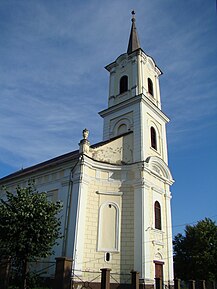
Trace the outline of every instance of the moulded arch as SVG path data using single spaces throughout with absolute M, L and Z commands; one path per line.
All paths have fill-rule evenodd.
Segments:
M 126 117 L 124 118 L 122 118 L 117 121 L 113 126 L 111 130 L 113 135 L 116 136 L 120 134 L 124 133 L 124 132 L 118 133 L 120 126 L 124 125 L 126 126 L 126 130 L 125 132 L 127 132 L 131 130 L 132 124 L 131 119 Z
M 151 66 L 154 71 L 158 76 L 162 74 L 164 73 L 160 70 L 159 66 L 158 68 L 153 58 L 149 56 L 147 56 L 147 61 Z
M 147 61 L 151 64 L 154 69 L 156 65 L 155 62 L 152 57 L 148 56 L 147 59 Z
M 160 261 L 163 260 L 163 257 L 161 253 L 157 252 L 155 255 L 155 259 L 156 261 Z
M 156 156 L 151 156 L 147 158 L 146 161 L 149 165 L 150 170 L 154 171 L 156 173 L 160 176 L 162 176 L 170 182 L 174 183 L 172 176 L 172 175 L 166 163 L 160 158 Z
M 127 132 L 127 125 L 125 124 L 121 124 L 117 129 L 117 135 L 120 135 Z
M 119 205 L 115 202 L 107 200 L 108 201 L 103 202 L 100 206 L 99 209 L 100 211 L 102 207 L 110 204 L 114 206 L 115 208 L 119 210 Z
M 152 119 L 151 120 L 149 119 L 148 125 L 149 123 L 149 128 L 154 127 L 154 129 L 155 129 L 158 136 L 160 135 L 160 132 L 158 127 Z

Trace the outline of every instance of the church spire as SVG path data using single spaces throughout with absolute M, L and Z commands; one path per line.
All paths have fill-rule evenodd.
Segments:
M 127 53 L 129 54 L 134 51 L 142 47 L 140 47 L 139 39 L 137 33 L 135 22 L 136 21 L 135 18 L 135 13 L 136 12 L 132 11 L 132 20 L 131 18 L 132 23 L 130 36 L 128 46 Z

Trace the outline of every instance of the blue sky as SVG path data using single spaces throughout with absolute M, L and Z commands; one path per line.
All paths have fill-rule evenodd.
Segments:
M 69 1 L 45 0 L 0 0 L 0 101 L 0 177 L 64 153 L 77 149 L 83 128 L 87 127 L 90 131 L 89 140 L 94 143 L 102 140 L 102 121 L 97 112 L 107 107 L 108 85 L 108 72 L 103 68 L 121 54 L 126 53 L 131 23 L 131 10 L 136 10 L 136 23 L 141 45 L 144 51 L 153 58 L 164 73 L 161 77 L 161 87 L 162 109 L 172 120 L 167 126 L 170 168 L 176 181 L 172 188 L 172 207 L 174 234 L 184 231 L 184 224 L 193 223 L 206 217 L 217 219 L 217 188 L 216 184 L 217 174 L 217 100 L 216 95 L 217 55 L 216 4 L 214 0 L 102 0 L 73 0 Z

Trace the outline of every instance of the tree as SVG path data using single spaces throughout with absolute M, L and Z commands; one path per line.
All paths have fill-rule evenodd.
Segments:
M 205 220 L 200 221 L 194 226 L 187 225 L 185 229 L 185 237 L 181 234 L 177 234 L 174 239 L 173 243 L 174 249 L 174 262 L 175 276 L 184 280 L 196 280 L 200 279 L 209 280 L 217 280 L 217 227 L 215 222 L 208 218 L 203 219 Z
M 21 274 L 22 285 L 20 287 L 24 289 L 28 286 L 28 262 L 36 260 L 38 258 L 46 257 L 52 254 L 52 249 L 55 244 L 57 244 L 57 238 L 61 237 L 60 230 L 60 219 L 57 215 L 60 211 L 62 206 L 60 202 L 53 203 L 47 200 L 47 197 L 45 192 L 40 193 L 36 190 L 33 182 L 28 184 L 28 186 L 23 188 L 19 186 L 16 189 L 16 194 L 12 193 L 6 190 L 6 199 L 0 198 L 0 243 L 1 251 L 6 255 L 10 255 L 13 259 Z

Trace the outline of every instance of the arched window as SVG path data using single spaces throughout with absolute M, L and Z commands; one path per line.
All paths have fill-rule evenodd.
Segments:
M 122 124 L 118 127 L 117 132 L 118 136 L 119 135 L 123 134 L 127 132 L 127 125 L 126 124 Z
M 120 135 L 127 132 L 132 130 L 132 118 L 127 116 L 128 117 L 120 117 L 117 121 L 112 123 L 111 128 L 111 133 L 112 131 L 111 135 L 114 136 Z
M 157 200 L 154 205 L 155 222 L 155 228 L 161 230 L 162 226 L 161 225 L 161 207 L 159 202 Z
M 150 93 L 153 97 L 154 96 L 153 85 L 153 83 L 151 79 L 149 77 L 148 79 L 148 89 L 149 95 Z
M 152 128 L 151 126 L 150 134 L 151 132 L 151 147 L 155 149 L 156 151 L 157 149 L 157 136 L 156 131 L 153 126 Z
M 98 242 L 98 250 L 102 251 L 111 252 L 116 251 L 118 250 L 119 238 L 119 209 L 117 205 L 115 203 L 111 202 L 106 202 L 100 207 L 99 212 L 99 221 Z
M 120 82 L 120 94 L 126 92 L 128 89 L 128 77 L 125 75 L 121 77 Z

